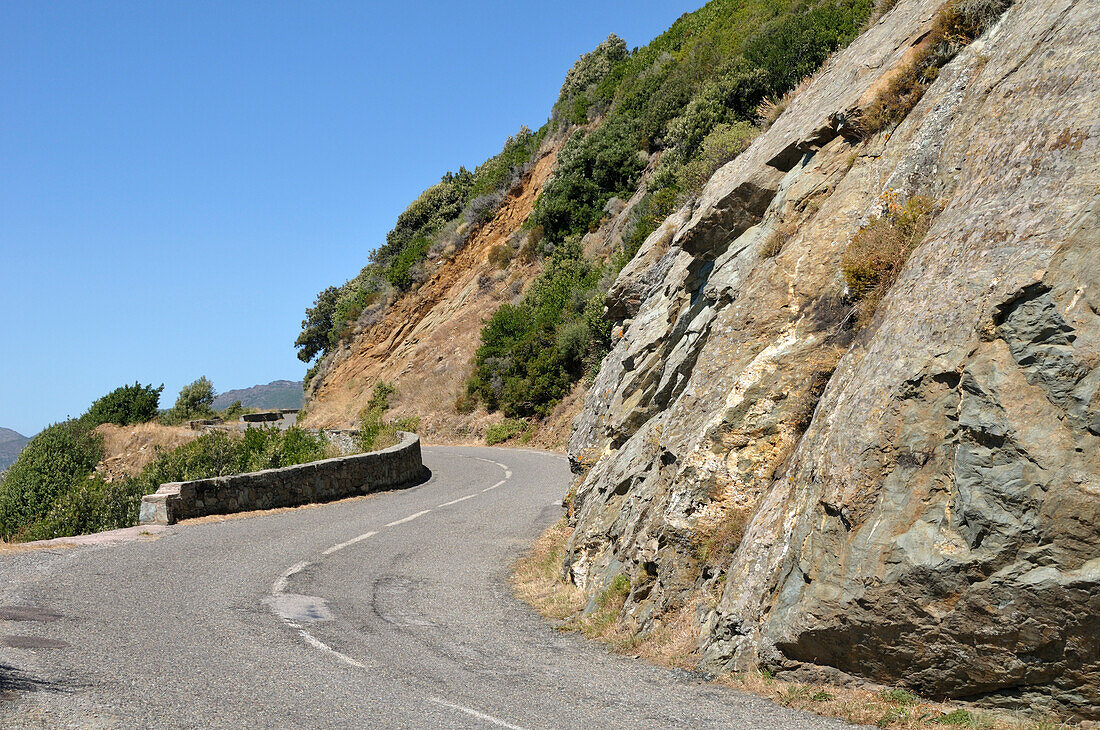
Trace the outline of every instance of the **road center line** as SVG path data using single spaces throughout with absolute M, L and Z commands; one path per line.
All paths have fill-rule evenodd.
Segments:
M 503 720 L 467 707 L 448 702 L 438 698 L 429 697 L 427 701 L 456 710 L 501 727 L 508 728 L 512 730 L 527 730 L 524 728 L 507 722 Z
M 337 658 L 348 665 L 361 669 L 366 669 L 366 666 L 353 658 L 346 655 L 334 649 L 310 634 L 295 623 L 285 619 L 283 621 L 296 630 L 299 635 L 309 644 L 314 647 Z
M 507 481 L 507 476 L 505 479 L 498 482 L 491 486 L 481 490 L 482 493 L 490 491 L 497 488 L 502 485 Z
M 308 567 L 309 562 L 303 561 L 293 565 L 281 574 L 272 585 L 272 594 L 277 594 L 281 593 L 285 590 L 288 580 L 293 575 Z
M 422 511 L 398 520 L 396 520 L 385 525 L 385 527 L 392 527 L 409 522 L 431 512 L 431 509 L 427 509 Z
M 469 494 L 465 496 L 437 505 L 437 508 L 441 508 L 453 505 L 472 498 L 479 496 L 475 493 L 473 494 Z
M 352 545 L 369 538 L 377 534 L 377 531 L 369 531 L 365 533 L 346 541 L 333 546 L 323 551 L 322 555 L 330 555 Z

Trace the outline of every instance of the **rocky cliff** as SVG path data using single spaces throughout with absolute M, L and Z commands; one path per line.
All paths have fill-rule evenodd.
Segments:
M 675 613 L 692 615 L 705 666 L 858 677 L 909 686 L 922 694 L 1042 707 L 1081 717 L 1100 718 L 1100 239 L 1097 202 L 1100 176 L 1100 5 L 1090 0 L 1017 0 L 994 26 L 947 63 L 900 126 L 869 136 L 854 122 L 921 47 L 936 20 L 939 3 L 901 0 L 848 48 L 838 53 L 752 146 L 712 178 L 699 198 L 665 221 L 623 271 L 608 295 L 608 313 L 617 320 L 614 345 L 588 393 L 569 446 L 579 479 L 565 572 L 592 596 L 621 573 L 632 579 L 623 617 L 650 632 Z M 918 198 L 934 201 L 931 225 L 876 309 L 860 311 L 841 271 L 851 240 L 891 206 Z

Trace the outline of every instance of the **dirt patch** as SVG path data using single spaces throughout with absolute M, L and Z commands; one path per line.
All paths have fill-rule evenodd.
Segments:
M 135 475 L 156 458 L 158 450 L 169 451 L 195 439 L 200 434 L 185 427 L 166 426 L 156 423 L 146 423 L 129 426 L 119 426 L 112 424 L 104 424 L 97 427 L 95 431 L 103 437 L 105 456 L 94 470 L 108 482 Z

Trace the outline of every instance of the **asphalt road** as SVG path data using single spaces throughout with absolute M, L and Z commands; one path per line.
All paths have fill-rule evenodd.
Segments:
M 113 545 L 32 551 L 0 556 L 0 727 L 313 728 L 826 728 L 845 726 L 701 682 L 692 676 L 609 654 L 603 647 L 557 632 L 512 596 L 506 582 L 509 564 L 561 513 L 559 503 L 570 479 L 565 459 L 549 454 L 513 450 L 442 447 L 423 450 L 433 478 L 418 487 L 363 499 L 215 523 L 174 526 L 157 536 Z

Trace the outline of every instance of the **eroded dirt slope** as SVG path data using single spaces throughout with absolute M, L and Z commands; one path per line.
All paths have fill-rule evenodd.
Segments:
M 388 417 L 420 417 L 420 433 L 426 441 L 436 443 L 482 442 L 485 425 L 501 420 L 500 414 L 459 414 L 455 409 L 455 398 L 463 392 L 484 321 L 503 303 L 517 299 L 541 269 L 539 263 L 515 255 L 503 270 L 490 261 L 490 251 L 505 243 L 527 218 L 542 187 L 552 171 L 561 140 L 544 145 L 534 168 L 518 191 L 508 197 L 495 217 L 472 235 L 470 241 L 421 286 L 396 301 L 377 324 L 355 336 L 333 356 L 310 386 L 303 426 L 345 428 L 355 424 L 376 383 L 385 380 L 397 388 Z

